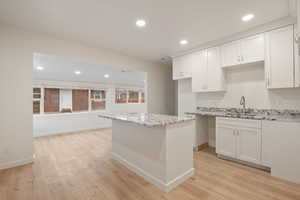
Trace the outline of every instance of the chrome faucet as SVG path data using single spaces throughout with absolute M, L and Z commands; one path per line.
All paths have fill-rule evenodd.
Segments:
M 244 110 L 246 109 L 246 103 L 245 96 L 242 96 L 240 101 L 240 105 L 242 105 Z

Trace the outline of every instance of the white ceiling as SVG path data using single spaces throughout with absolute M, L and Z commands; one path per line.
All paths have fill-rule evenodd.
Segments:
M 33 59 L 34 63 L 33 68 L 33 80 L 39 80 L 62 81 L 67 81 L 88 82 L 95 83 L 118 84 L 122 84 L 140 86 L 144 86 L 147 76 L 146 72 L 127 70 L 122 69 L 111 66 L 105 65 L 100 65 L 68 60 L 64 58 L 56 56 L 52 56 L 43 54 L 35 53 Z M 44 70 L 40 71 L 36 69 L 38 65 L 39 66 L 43 66 Z M 78 70 L 82 73 L 80 75 L 76 75 L 74 72 Z M 109 74 L 110 78 L 104 78 L 104 74 Z
M 80 0 L 82 1 L 71 0 L 0 0 L 0 21 L 36 31 L 48 33 L 58 37 L 71 39 L 83 42 L 89 45 L 99 46 L 119 51 L 126 54 L 149 60 L 157 60 L 165 56 L 169 56 L 181 51 L 186 50 L 207 42 L 225 37 L 238 32 L 244 31 L 252 27 L 272 21 L 289 15 L 289 0 Z M 144 18 L 148 22 L 146 29 L 140 29 L 135 26 L 135 20 L 139 18 Z M 254 13 L 256 17 L 253 21 L 247 23 L 241 22 L 241 17 L 247 13 Z M 178 43 L 181 38 L 187 38 L 190 42 L 187 46 L 181 47 Z

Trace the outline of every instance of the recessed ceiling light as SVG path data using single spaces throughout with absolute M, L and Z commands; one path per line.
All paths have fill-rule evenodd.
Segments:
M 188 44 L 188 41 L 184 39 L 180 41 L 181 46 L 182 45 L 184 45 Z
M 81 71 L 77 70 L 73 72 L 77 75 L 80 75 L 81 73 Z
M 111 76 L 109 74 L 105 74 L 104 77 L 105 78 L 109 78 Z
M 41 71 L 44 70 L 44 67 L 40 66 L 37 66 L 36 69 Z
M 139 27 L 145 27 L 146 25 L 146 21 L 142 19 L 138 19 L 136 22 L 136 26 Z
M 242 21 L 246 22 L 251 20 L 255 17 L 254 14 L 247 14 L 242 17 Z

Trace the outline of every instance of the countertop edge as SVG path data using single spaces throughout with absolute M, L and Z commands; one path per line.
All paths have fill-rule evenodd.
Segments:
M 265 117 L 267 116 L 256 117 L 258 118 L 252 117 L 237 117 L 220 114 L 214 113 L 202 113 L 198 111 L 194 112 L 185 112 L 185 114 L 190 115 L 211 116 L 209 117 L 220 117 L 236 119 L 254 120 L 267 121 L 277 122 L 281 122 L 300 123 L 300 118 L 295 118 L 279 116 L 274 116 L 274 114 L 272 118 L 272 116 Z M 258 114 L 257 116 L 259 116 Z
M 125 122 L 136 124 L 141 126 L 150 127 L 148 128 L 155 127 L 164 127 L 177 124 L 183 123 L 191 121 L 193 121 L 196 119 L 192 118 L 188 118 L 180 120 L 179 120 L 172 122 L 162 123 L 150 124 L 136 121 L 132 120 L 123 119 L 116 117 L 104 115 L 99 114 L 101 115 L 99 115 L 97 116 L 102 118 L 114 120 Z

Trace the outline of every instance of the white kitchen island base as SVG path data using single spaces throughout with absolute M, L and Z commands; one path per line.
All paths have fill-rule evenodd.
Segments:
M 193 141 L 194 121 L 186 121 L 179 123 L 171 124 L 163 126 L 156 126 L 150 127 L 130 122 L 117 120 L 113 120 L 112 125 L 112 157 L 114 159 L 122 164 L 162 190 L 168 192 L 177 185 L 183 182 L 194 174 L 193 161 Z

